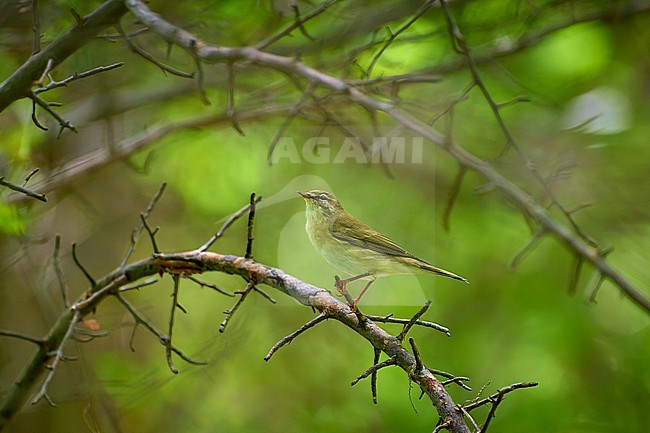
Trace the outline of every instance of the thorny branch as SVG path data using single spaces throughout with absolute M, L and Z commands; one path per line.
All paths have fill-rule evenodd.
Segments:
M 73 259 L 88 278 L 91 287 L 73 303 L 72 307 L 63 312 L 46 337 L 42 340 L 10 331 L 0 331 L 0 335 L 24 339 L 37 345 L 38 349 L 0 406 L 0 430 L 4 427 L 22 406 L 28 397 L 34 381 L 44 371 L 51 368 L 34 401 L 44 398 L 54 404 L 46 391 L 58 362 L 66 359 L 62 352 L 65 344 L 71 337 L 78 322 L 95 309 L 106 298 L 114 296 L 136 320 L 130 343 L 132 349 L 136 329 L 141 324 L 154 335 L 165 348 L 167 361 L 172 372 L 177 372 L 172 360 L 172 352 L 191 364 L 203 364 L 190 358 L 171 343 L 176 308 L 183 308 L 177 303 L 181 276 L 207 272 L 220 272 L 239 276 L 247 281 L 246 289 L 237 293 L 241 296 L 236 304 L 228 311 L 220 330 L 222 331 L 250 292 L 258 285 L 266 285 L 287 294 L 302 304 L 319 311 L 319 315 L 274 345 L 265 357 L 267 361 L 277 350 L 317 324 L 329 318 L 341 322 L 370 342 L 373 347 L 375 365 L 357 379 L 371 375 L 373 400 L 376 400 L 376 372 L 382 367 L 394 364 L 408 373 L 410 379 L 418 384 L 424 393 L 430 397 L 439 414 L 454 432 L 469 433 L 462 419 L 462 414 L 444 388 L 445 383 L 439 381 L 430 370 L 425 367 L 414 340 L 409 339 L 414 355 L 410 354 L 400 343 L 408 328 L 420 324 L 419 318 L 427 308 L 427 304 L 405 323 L 404 331 L 397 337 L 389 334 L 368 318 L 361 321 L 350 306 L 337 300 L 329 291 L 311 285 L 286 274 L 281 270 L 258 263 L 250 258 L 218 254 L 199 249 L 191 251 L 171 254 L 156 253 L 137 262 L 117 267 L 114 271 L 97 280 L 93 279 L 79 262 L 73 249 Z M 125 298 L 122 292 L 151 284 L 156 275 L 165 273 L 172 274 L 174 283 L 168 333 L 164 334 L 155 327 Z M 249 205 L 231 216 L 217 234 L 221 235 L 237 219 L 252 210 L 257 199 L 252 195 Z M 162 187 L 148 206 L 148 215 L 160 194 Z M 380 352 L 387 354 L 390 360 L 378 363 Z M 58 348 L 52 353 L 48 352 L 49 346 Z

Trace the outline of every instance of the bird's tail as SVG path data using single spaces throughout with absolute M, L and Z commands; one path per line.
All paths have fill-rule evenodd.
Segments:
M 417 266 L 426 271 L 432 272 L 436 274 L 454 279 L 465 282 L 465 283 L 469 284 L 468 280 L 460 276 L 440 268 L 431 265 L 425 262 L 417 262 Z

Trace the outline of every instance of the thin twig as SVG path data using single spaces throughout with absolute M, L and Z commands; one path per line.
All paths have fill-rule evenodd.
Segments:
M 451 215 L 455 204 L 460 193 L 463 180 L 467 171 L 467 167 L 460 165 L 452 186 L 450 188 L 449 197 L 442 217 L 443 221 L 443 227 L 448 233 L 450 230 L 450 225 Z
M 72 243 L 72 254 L 73 260 L 74 262 L 88 280 L 90 284 L 93 289 L 97 285 L 96 281 L 80 262 L 77 256 L 76 251 L 76 243 Z
M 131 241 L 128 248 L 126 253 L 120 265 L 121 269 L 125 266 L 134 250 L 137 242 L 141 234 L 144 229 L 144 225 L 142 222 L 142 215 L 145 219 L 149 217 L 154 207 L 166 189 L 167 183 L 163 182 L 159 188 L 150 201 L 145 210 L 141 215 L 141 221 L 138 227 L 134 231 L 131 237 Z
M 158 228 L 156 228 L 152 230 L 148 224 L 147 219 L 144 213 L 141 213 L 140 216 L 142 224 L 144 228 L 148 234 L 152 245 L 152 248 L 155 254 L 161 253 L 160 252 L 155 237 L 156 234 L 158 230 Z
M 250 208 L 250 204 L 248 204 L 230 216 L 224 223 L 217 233 L 214 234 L 205 244 L 200 247 L 197 251 L 201 252 L 205 251 L 213 245 L 215 241 L 222 237 L 226 229 L 227 229 L 238 219 L 248 212 Z M 258 196 L 255 200 L 256 205 L 262 200 L 262 196 Z
M 59 81 L 52 81 L 45 86 L 36 89 L 32 92 L 37 95 L 55 88 L 66 86 L 71 82 L 92 76 L 96 74 L 118 68 L 124 65 L 124 62 L 118 62 L 113 64 L 105 66 L 100 66 L 80 73 L 76 73 L 63 80 Z
M 33 399 L 32 398 L 31 404 L 35 404 L 44 398 L 52 406 L 56 406 L 48 394 L 48 387 L 60 362 L 68 359 L 63 354 L 63 348 L 72 335 L 75 327 L 81 316 L 81 312 L 76 310 L 70 322 L 67 330 L 56 350 L 50 355 L 53 357 L 52 362 L 48 367 L 49 372 L 43 382 L 39 391 Z
M 245 255 L 244 257 L 247 259 L 252 259 L 252 247 L 254 238 L 253 235 L 253 229 L 255 213 L 256 202 L 255 200 L 256 194 L 253 192 L 250 197 L 249 210 L 247 230 L 247 241 Z
M 43 194 L 37 193 L 22 186 L 17 185 L 12 183 L 5 180 L 3 176 L 0 176 L 0 185 L 21 193 L 29 197 L 34 198 L 38 200 L 43 202 L 47 202 L 47 197 Z
M 377 391 L 377 376 L 378 369 L 371 373 L 371 393 L 373 404 L 378 404 Z M 378 348 L 373 348 L 374 355 L 373 356 L 373 366 L 379 363 L 381 352 Z M 395 358 L 388 358 L 391 359 Z
M 471 387 L 470 387 L 463 382 L 469 380 L 469 377 L 460 376 L 456 376 L 450 373 L 441 370 L 433 369 L 428 369 L 432 374 L 441 376 L 449 379 L 441 383 L 446 386 L 447 384 L 454 383 L 468 391 L 472 391 Z
M 178 307 L 178 295 L 180 288 L 180 278 L 177 274 L 172 276 L 174 285 L 173 289 L 172 300 L 167 337 L 164 339 L 164 343 L 166 351 L 166 355 L 167 363 L 170 369 L 174 374 L 178 374 L 178 371 L 175 366 L 173 362 L 172 355 L 172 340 L 175 312 Z
M 367 318 L 374 322 L 387 323 L 393 323 L 407 325 L 412 319 L 405 319 L 392 317 L 391 315 L 387 316 L 382 316 L 366 315 Z M 448 336 L 451 336 L 450 330 L 444 326 L 431 322 L 419 320 L 416 320 L 415 325 L 433 329 L 442 332 Z
M 211 102 L 207 95 L 205 88 L 205 76 L 201 59 L 197 56 L 194 57 L 197 72 L 196 77 L 198 90 L 201 97 L 202 102 L 206 105 L 211 105 Z
M 31 180 L 32 177 L 37 174 L 40 170 L 39 168 L 35 168 L 31 170 L 25 178 L 23 182 L 22 187 L 26 187 L 27 183 Z
M 47 61 L 44 69 L 36 83 L 39 87 L 43 84 L 46 78 L 54 67 L 54 59 L 50 57 Z
M 294 21 L 286 25 L 275 33 L 256 45 L 255 49 L 262 50 L 288 35 L 297 28 L 301 29 L 301 30 L 306 37 L 310 38 L 304 29 L 304 24 L 308 21 L 321 14 L 339 0 L 327 0 L 305 14 L 301 16 L 298 10 L 294 9 L 296 16 Z
M 406 30 L 413 24 L 433 6 L 434 0 L 426 0 L 415 13 L 415 14 L 401 25 L 398 28 L 395 32 L 391 31 L 388 27 L 389 37 L 378 51 L 374 54 L 368 67 L 364 74 L 366 78 L 371 75 L 374 67 L 377 63 L 380 57 L 399 35 Z
M 225 317 L 221 324 L 220 323 L 219 332 L 221 333 L 225 332 L 226 327 L 233 316 L 242 304 L 250 292 L 252 291 L 255 284 L 254 281 L 249 281 L 247 285 L 244 290 L 235 292 L 240 295 L 239 299 L 236 302 L 230 309 L 224 311 Z
M 539 229 L 524 248 L 513 257 L 510 264 L 511 269 L 516 269 L 523 260 L 538 246 L 540 242 L 543 238 L 545 234 L 545 230 Z
M 44 347 L 45 342 L 43 339 L 31 336 L 27 334 L 22 333 L 13 331 L 0 329 L 0 336 L 15 338 L 30 342 L 40 347 Z
M 122 286 L 124 287 L 119 288 L 119 292 L 124 292 L 134 290 L 138 290 L 143 287 L 151 285 L 161 280 L 157 277 L 152 277 L 139 282 L 138 282 L 128 285 Z
M 528 388 L 537 386 L 539 384 L 536 382 L 519 382 L 511 385 L 500 389 L 495 393 L 485 398 L 480 400 L 464 406 L 467 411 L 470 411 L 486 404 L 494 402 L 500 394 L 504 395 L 518 389 Z
M 38 11 L 38 0 L 32 0 L 31 4 L 32 20 L 33 41 L 32 48 L 32 55 L 38 54 L 41 50 L 41 34 L 40 21 Z
M 272 162 L 272 156 L 274 151 L 277 144 L 284 134 L 285 131 L 289 126 L 300 111 L 307 98 L 311 96 L 317 84 L 314 82 L 310 82 L 308 87 L 302 94 L 298 101 L 294 106 L 291 112 L 289 113 L 271 141 L 267 155 L 267 162 L 270 163 Z
M 367 377 L 381 369 L 388 366 L 395 365 L 396 362 L 394 358 L 389 358 L 381 362 L 376 363 L 362 373 L 356 378 L 351 382 L 351 386 L 355 385 L 361 380 Z
M 427 300 L 423 306 L 404 326 L 402 330 L 396 337 L 400 342 L 402 341 L 413 326 L 418 322 L 420 317 L 427 311 L 431 304 L 431 300 Z
M 409 342 L 411 346 L 416 363 L 414 369 L 414 373 L 419 375 L 423 367 L 423 365 L 420 354 L 419 350 L 413 338 L 409 336 Z
M 451 424 L 452 423 L 448 420 L 436 426 L 432 432 L 433 433 L 438 433 L 444 429 L 446 429 L 448 430 Z
M 298 329 L 290 334 L 284 337 L 276 343 L 271 348 L 264 358 L 264 361 L 268 362 L 273 355 L 277 351 L 284 346 L 291 343 L 294 339 L 309 329 L 320 323 L 325 320 L 329 317 L 327 313 L 321 312 L 319 315 L 312 319 L 307 322 Z
M 56 234 L 55 239 L 55 245 L 52 258 L 53 267 L 56 274 L 57 279 L 61 293 L 65 308 L 68 308 L 69 304 L 67 295 L 68 289 L 67 282 L 60 263 L 60 258 L 59 256 L 60 252 L 61 236 L 58 234 Z
M 584 259 L 580 256 L 576 256 L 575 259 L 574 266 L 571 273 L 567 291 L 570 296 L 573 296 L 576 292 L 584 263 Z
M 61 134 L 64 129 L 69 129 L 75 133 L 79 133 L 75 126 L 68 121 L 64 120 L 55 110 L 51 108 L 52 104 L 47 102 L 41 98 L 37 96 L 34 92 L 30 92 L 27 96 L 34 102 L 42 108 L 47 112 L 55 119 L 56 119 L 60 126 L 60 129 L 57 138 L 59 138 Z
M 235 107 L 235 64 L 231 62 L 232 63 L 227 63 L 228 79 L 228 97 L 227 102 L 226 115 L 230 117 L 232 127 L 242 136 L 246 135 L 239 124 L 237 117 L 237 113 Z
M 185 78 L 194 78 L 194 73 L 184 72 L 163 63 L 158 60 L 152 55 L 140 47 L 134 42 L 131 39 L 127 33 L 123 29 L 120 23 L 116 23 L 115 27 L 132 51 L 136 53 L 159 68 L 165 73 L 169 73 L 173 75 Z
M 194 365 L 206 365 L 206 362 L 193 360 L 176 347 L 167 343 L 168 337 L 161 332 L 136 309 L 132 304 L 127 301 L 121 293 L 118 292 L 113 294 L 119 301 L 129 312 L 136 322 L 136 326 L 133 331 L 131 342 L 136 331 L 135 330 L 138 324 L 142 324 L 148 330 L 157 337 L 158 341 L 167 349 L 169 347 L 173 353 L 177 354 L 180 357 L 187 362 Z
M 236 296 L 235 295 L 222 289 L 214 284 L 203 282 L 194 277 L 190 275 L 187 275 L 183 277 L 186 278 L 192 281 L 202 287 L 207 287 L 227 296 L 232 297 Z

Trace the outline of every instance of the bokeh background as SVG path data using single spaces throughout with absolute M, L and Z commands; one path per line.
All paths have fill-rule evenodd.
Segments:
M 589 301 L 598 274 L 586 265 L 573 295 L 567 293 L 575 257 L 555 239 L 548 237 L 514 269 L 510 262 L 534 235 L 520 210 L 473 172 L 467 171 L 446 231 L 442 220 L 459 167 L 444 151 L 424 141 L 421 160 L 383 165 L 334 160 L 350 134 L 364 141 L 392 133 L 411 144 L 419 140 L 380 114 L 374 124 L 367 112 L 320 88 L 306 101 L 284 132 L 273 165 L 267 162 L 269 145 L 302 94 L 281 73 L 237 63 L 234 96 L 244 137 L 219 116 L 225 112 L 229 89 L 226 65 L 204 65 L 209 106 L 202 103 L 194 81 L 167 75 L 129 50 L 112 28 L 84 47 L 53 72 L 56 80 L 101 65 L 124 61 L 125 66 L 44 94 L 47 99 L 64 103 L 59 112 L 79 128 L 79 134 L 63 132 L 42 112 L 38 117 L 52 128 L 46 133 L 33 126 L 29 101 L 17 101 L 0 115 L 0 174 L 18 183 L 34 166 L 41 169 L 31 186 L 59 174 L 46 204 L 20 199 L 4 190 L 0 207 L 0 327 L 43 336 L 63 307 L 51 261 L 55 234 L 62 234 L 62 263 L 72 296 L 79 296 L 88 285 L 70 257 L 70 244 L 76 242 L 81 261 L 97 279 L 119 265 L 141 213 L 163 180 L 169 184 L 150 221 L 160 228 L 158 243 L 165 253 L 199 247 L 229 214 L 244 205 L 252 191 L 265 197 L 256 214 L 254 258 L 316 285 L 330 288 L 335 272 L 312 248 L 304 232 L 304 206 L 296 191 L 316 188 L 334 191 L 348 211 L 399 242 L 412 253 L 470 279 L 471 286 L 430 276 L 384 278 L 364 298 L 364 312 L 411 317 L 428 298 L 434 302 L 424 318 L 450 327 L 452 338 L 423 328 L 412 331 L 428 366 L 469 377 L 473 392 L 450 387 L 455 402 L 466 402 L 518 381 L 538 381 L 540 386 L 508 395 L 491 427 L 498 431 L 581 432 L 644 431 L 650 420 L 650 318 L 605 281 L 594 302 Z M 135 334 L 135 353 L 128 346 L 134 320 L 116 301 L 103 302 L 94 317 L 110 335 L 87 344 L 71 343 L 65 352 L 80 359 L 61 365 L 49 389 L 57 408 L 42 403 L 24 409 L 6 430 L 10 432 L 329 432 L 430 432 L 438 419 L 432 406 L 396 367 L 379 372 L 378 405 L 373 405 L 367 380 L 351 388 L 350 381 L 372 364 L 372 347 L 335 321 L 324 322 L 264 362 L 263 357 L 275 342 L 313 317 L 313 311 L 268 288 L 278 304 L 251 295 L 223 335 L 217 329 L 233 300 L 185 281 L 179 300 L 189 314 L 178 314 L 174 340 L 187 353 L 209 364 L 195 367 L 178 360 L 179 376 L 168 371 L 162 346 L 140 327 Z M 450 1 L 450 6 L 479 62 L 479 72 L 496 101 L 530 99 L 501 109 L 510 132 L 568 209 L 591 203 L 574 218 L 603 247 L 615 247 L 608 260 L 649 297 L 650 199 L 650 79 L 650 1 Z M 484 98 L 475 88 L 459 101 L 472 78 L 459 55 L 452 50 L 444 16 L 437 3 L 384 51 L 370 77 L 424 72 L 431 82 L 399 86 L 399 105 L 425 120 L 444 113 L 433 125 L 481 158 L 496 160 L 506 142 Z M 421 2 L 357 0 L 338 4 L 305 25 L 314 42 L 297 30 L 267 50 L 291 56 L 340 78 L 359 80 L 389 34 L 412 17 Z M 151 9 L 215 45 L 253 45 L 294 19 L 290 1 L 151 1 Z M 28 2 L 0 2 L 0 77 L 6 78 L 30 55 L 31 15 Z M 133 152 L 78 175 L 62 175 L 72 162 L 168 125 L 199 119 L 200 126 L 177 128 Z M 39 1 L 44 45 L 51 42 L 73 23 L 69 7 L 88 13 L 100 2 Z M 152 322 L 166 328 L 172 283 L 170 277 L 128 295 Z M 27 342 L 0 339 L 0 397 L 8 390 L 34 349 Z M 149 31 L 132 39 L 168 64 L 191 72 L 193 61 Z M 513 150 L 493 163 L 497 169 L 538 199 L 544 194 Z M 243 256 L 246 240 L 245 222 L 241 220 L 212 249 Z M 239 278 L 212 273 L 201 278 L 230 291 L 244 288 Z M 322 160 L 309 162 L 308 138 L 327 137 L 331 144 L 315 150 Z M 391 86 L 368 87 L 377 98 L 391 98 Z M 152 253 L 145 239 L 137 245 L 133 260 Z M 121 22 L 129 33 L 140 27 L 128 13 Z M 323 107 L 331 118 L 325 125 Z M 311 6 L 297 2 L 303 12 Z

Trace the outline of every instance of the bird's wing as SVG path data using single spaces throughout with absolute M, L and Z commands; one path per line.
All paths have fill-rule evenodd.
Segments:
M 351 245 L 367 249 L 392 256 L 407 257 L 419 260 L 389 238 L 374 230 L 356 218 L 349 216 L 349 218 L 340 218 L 336 219 L 330 228 L 330 233 L 334 238 Z

